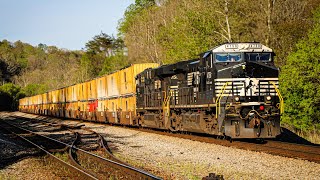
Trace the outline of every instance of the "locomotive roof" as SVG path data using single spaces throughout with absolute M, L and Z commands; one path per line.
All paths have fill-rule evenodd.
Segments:
M 254 42 L 249 42 L 247 43 L 226 43 L 218 46 L 210 50 L 210 51 L 214 53 L 217 52 L 272 52 L 272 49 L 260 43 Z

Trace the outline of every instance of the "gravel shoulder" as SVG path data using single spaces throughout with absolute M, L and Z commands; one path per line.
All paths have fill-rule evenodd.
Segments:
M 132 165 L 146 170 L 165 179 L 200 179 L 210 173 L 222 174 L 225 179 L 319 179 L 320 169 L 320 164 L 302 160 L 283 157 L 262 153 L 238 149 L 183 139 L 139 131 L 127 128 L 90 123 L 86 122 L 80 122 L 67 120 L 51 119 L 53 121 L 60 121 L 66 124 L 84 124 L 104 136 L 108 142 L 116 156 Z M 38 116 L 16 112 L 10 114 L 32 118 L 41 118 Z

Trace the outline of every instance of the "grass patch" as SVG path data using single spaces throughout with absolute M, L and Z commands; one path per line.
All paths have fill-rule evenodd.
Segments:
M 54 157 L 55 156 L 60 159 L 66 162 L 68 162 L 69 157 L 68 152 L 62 152 L 64 153 L 57 152 L 59 153 L 54 153 Z

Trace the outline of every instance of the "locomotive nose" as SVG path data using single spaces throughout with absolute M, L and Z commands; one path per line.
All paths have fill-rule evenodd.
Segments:
M 246 77 L 247 71 L 247 67 L 246 63 L 241 63 L 243 64 L 235 65 L 232 69 L 231 74 L 232 78 L 239 78 Z

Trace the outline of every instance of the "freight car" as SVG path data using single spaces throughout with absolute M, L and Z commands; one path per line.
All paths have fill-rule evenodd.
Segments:
M 279 70 L 273 65 L 274 53 L 271 49 L 259 43 L 226 43 L 201 54 L 198 59 L 183 61 L 173 64 L 159 66 L 155 64 L 144 64 L 134 65 L 114 73 L 90 81 L 32 97 L 25 98 L 20 100 L 20 110 L 29 112 L 55 116 L 90 120 L 111 123 L 140 126 L 177 131 L 195 132 L 227 136 L 231 138 L 274 138 L 280 134 L 280 116 L 283 111 L 283 100 L 279 91 L 278 76 Z
M 160 66 L 156 63 L 146 63 L 142 64 L 135 64 L 108 75 L 103 76 L 81 83 L 48 92 L 38 95 L 24 98 L 19 100 L 19 110 L 24 112 L 66 118 L 80 119 L 101 122 L 125 124 L 134 124 L 136 98 L 135 93 L 136 89 L 135 80 L 135 76 L 147 68 L 152 68 Z

